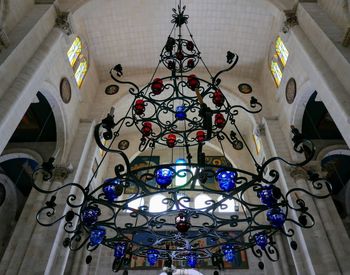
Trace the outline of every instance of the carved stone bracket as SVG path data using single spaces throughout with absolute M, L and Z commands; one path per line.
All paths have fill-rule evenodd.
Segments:
M 257 124 L 255 128 L 254 132 L 257 137 L 260 137 L 265 135 L 265 124 L 263 123 L 259 123 L 261 124 Z
M 72 171 L 72 169 L 68 166 L 69 167 L 62 166 L 58 166 L 57 168 L 56 166 L 53 172 L 53 181 L 63 182 L 68 176 Z
M 55 24 L 56 22 L 56 27 L 60 28 L 65 34 L 69 35 L 73 33 L 71 25 L 69 18 L 70 13 L 61 11 L 56 7 L 57 16 L 56 19 Z
M 304 179 L 302 180 L 307 180 L 308 178 L 307 170 L 306 170 L 303 168 L 297 167 L 295 167 L 290 170 L 290 176 L 294 178 L 295 180 Z
M 298 21 L 296 13 L 297 9 L 297 6 L 296 6 L 291 10 L 286 10 L 284 11 L 286 18 L 284 25 L 282 29 L 283 32 L 286 33 L 293 27 L 297 25 L 298 25 Z

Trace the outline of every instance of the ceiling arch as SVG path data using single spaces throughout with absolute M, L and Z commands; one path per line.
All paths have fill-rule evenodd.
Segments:
M 138 0 L 132 1 L 120 0 L 116 1 L 104 0 L 82 1 L 80 7 L 75 9 L 72 15 L 73 28 L 77 34 L 84 36 L 88 43 L 89 51 L 95 62 L 100 80 L 106 80 L 110 69 L 119 63 L 127 67 L 130 74 L 135 74 L 152 72 L 157 64 L 160 52 L 172 27 L 170 23 L 174 1 L 151 0 Z M 208 67 L 213 68 L 220 68 L 226 65 L 226 54 L 227 50 L 235 52 L 240 56 L 240 60 L 235 71 L 235 75 L 242 75 L 254 79 L 259 78 L 270 44 L 274 37 L 275 33 L 279 31 L 283 15 L 277 7 L 269 0 L 254 0 L 250 1 L 242 0 L 222 0 L 219 5 L 217 1 L 209 0 L 182 1 L 186 6 L 186 13 L 190 15 L 189 27 Z

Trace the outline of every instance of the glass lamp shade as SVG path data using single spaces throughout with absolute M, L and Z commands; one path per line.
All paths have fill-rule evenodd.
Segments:
M 216 179 L 219 185 L 220 189 L 227 192 L 233 190 L 235 187 L 236 180 L 237 178 L 237 174 L 236 172 L 224 170 L 223 168 L 219 168 L 216 174 Z
M 144 113 L 145 109 L 145 105 L 144 100 L 140 99 L 139 99 L 137 100 L 136 101 L 134 106 L 134 110 L 137 115 L 142 115 Z
M 261 232 L 257 234 L 256 233 L 255 238 L 256 244 L 262 249 L 264 250 L 266 247 L 268 243 L 268 238 L 266 234 L 262 232 Z
M 184 105 L 179 105 L 181 106 L 177 106 L 176 109 L 175 117 L 179 120 L 183 120 L 186 119 L 186 109 Z
M 197 131 L 196 136 L 197 141 L 200 142 L 204 142 L 205 140 L 205 132 L 200 130 L 201 131 Z
M 259 191 L 258 192 L 258 197 L 259 197 L 261 202 L 269 207 L 272 207 L 275 203 L 276 205 L 277 200 L 273 195 L 273 187 L 271 186 L 265 186 Z
M 174 171 L 168 168 L 162 168 L 155 171 L 156 176 L 155 174 L 155 179 L 158 185 L 162 186 L 160 187 L 165 187 L 171 184 L 173 178 L 175 174 Z
M 215 120 L 214 118 L 215 124 L 216 126 L 221 129 L 224 128 L 226 122 L 224 117 L 223 114 L 219 113 L 215 115 Z
M 127 246 L 127 243 L 125 242 L 116 242 L 114 245 L 114 257 L 118 259 L 120 259 L 124 257 L 125 255 L 126 250 Z
M 169 134 L 167 138 L 167 145 L 169 148 L 173 148 L 175 146 L 176 140 L 176 135 L 174 134 Z
M 214 92 L 213 96 L 213 100 L 212 98 L 214 104 L 218 107 L 221 107 L 223 105 L 224 101 L 224 96 L 220 89 L 218 89 Z
M 194 48 L 194 43 L 192 41 L 188 41 L 186 44 L 186 46 L 187 50 L 192 51 Z
M 99 226 L 92 230 L 91 229 L 90 236 L 90 243 L 93 247 L 94 246 L 101 244 L 106 234 L 106 231 L 104 227 Z
M 190 229 L 191 225 L 189 217 L 188 217 L 182 213 L 180 213 L 176 216 L 175 221 L 176 227 L 179 232 L 184 233 L 188 231 Z
M 149 136 L 152 132 L 152 123 L 150 122 L 145 122 L 144 121 L 143 126 L 141 130 L 144 136 Z
M 277 228 L 281 228 L 285 222 L 286 216 L 281 209 L 282 208 L 277 207 L 268 210 L 266 216 L 267 214 L 267 219 L 273 227 Z
M 198 78 L 197 79 L 196 75 L 192 74 L 190 75 L 189 75 L 187 79 L 187 83 L 190 88 L 190 89 L 194 91 L 195 89 L 199 87 L 200 84 Z
M 163 90 L 163 86 L 164 87 L 162 79 L 158 78 L 155 78 L 152 83 L 151 85 L 151 89 L 155 95 L 159 95 Z
M 224 255 L 225 260 L 228 262 L 232 262 L 234 260 L 235 256 L 235 252 L 234 248 L 232 244 L 227 244 L 222 246 L 222 250 Z
M 81 217 L 82 221 L 86 226 L 90 226 L 95 224 L 97 222 L 98 218 L 98 217 L 101 213 L 100 209 L 96 206 L 88 206 L 82 210 Z
M 113 202 L 117 198 L 123 193 L 123 187 L 120 183 L 120 180 L 116 178 L 109 178 L 104 181 L 104 185 L 103 190 L 104 194 L 108 201 Z
M 194 68 L 195 64 L 193 59 L 189 59 L 187 62 L 187 67 L 190 68 Z
M 147 259 L 150 265 L 153 266 L 155 265 L 157 261 L 159 256 L 159 252 L 157 250 L 153 249 L 149 249 L 147 252 Z
M 188 266 L 192 267 L 190 268 L 195 268 L 197 264 L 197 260 L 198 258 L 197 254 L 193 253 L 190 253 L 187 257 L 187 262 Z

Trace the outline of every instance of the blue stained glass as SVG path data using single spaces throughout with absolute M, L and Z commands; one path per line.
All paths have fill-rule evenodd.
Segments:
M 158 184 L 162 187 L 164 187 L 170 185 L 175 174 L 174 171 L 168 168 L 163 168 L 156 170 L 156 174 L 155 179 L 157 183 Z
M 151 266 L 155 265 L 155 264 L 157 261 L 159 256 L 159 252 L 158 251 L 154 249 L 151 249 L 147 251 L 147 259 L 149 263 Z
M 106 234 L 106 231 L 104 227 L 99 226 L 92 230 L 91 229 L 90 236 L 90 242 L 92 246 L 95 246 L 101 244 Z
M 113 202 L 116 198 L 122 194 L 123 189 L 119 179 L 115 178 L 109 178 L 104 181 L 104 184 L 108 184 L 103 187 L 103 191 L 108 201 Z
M 226 261 L 229 262 L 233 262 L 233 261 L 235 257 L 235 251 L 233 245 L 229 244 L 225 245 L 223 245 L 222 248 L 223 253 Z
M 273 227 L 280 228 L 282 227 L 285 221 L 286 217 L 286 216 L 281 209 L 282 208 L 276 207 L 278 208 L 273 208 L 267 211 L 267 218 L 269 222 L 270 222 Z
M 261 202 L 269 207 L 272 207 L 277 201 L 277 200 L 273 195 L 273 187 L 271 186 L 264 186 L 258 193 L 258 197 L 259 197 Z
M 98 219 L 98 217 L 101 213 L 100 209 L 96 206 L 89 206 L 82 210 L 82 216 L 81 214 L 82 221 L 86 226 L 90 226 L 96 223 Z
M 127 246 L 127 243 L 125 242 L 118 242 L 114 244 L 114 254 L 115 258 L 120 259 L 124 257 L 125 255 L 126 250 Z
M 232 190 L 236 187 L 235 186 L 237 175 L 237 173 L 232 171 L 227 171 L 222 168 L 219 168 L 217 172 L 216 179 L 219 184 L 220 189 L 227 192 Z
M 197 258 L 198 258 L 197 254 L 193 253 L 192 253 L 188 255 L 187 258 L 187 263 L 191 268 L 195 268 L 197 264 Z
M 179 120 L 184 120 L 186 117 L 186 109 L 184 105 L 179 105 L 181 106 L 177 106 L 176 109 L 175 117 Z
M 256 243 L 261 249 L 265 249 L 265 247 L 266 247 L 268 243 L 268 239 L 266 234 L 262 232 L 261 232 L 257 234 L 256 233 L 255 238 Z

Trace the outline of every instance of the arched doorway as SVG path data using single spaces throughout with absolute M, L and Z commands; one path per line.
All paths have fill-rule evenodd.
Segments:
M 55 118 L 50 105 L 42 93 L 38 92 L 35 102 L 31 103 L 11 137 L 4 151 L 0 157 L 0 193 L 2 189 L 3 202 L 0 206 L 0 259 L 5 250 L 30 193 L 32 188 L 32 175 L 33 171 L 43 159 L 45 160 L 52 155 L 56 148 L 57 135 Z

